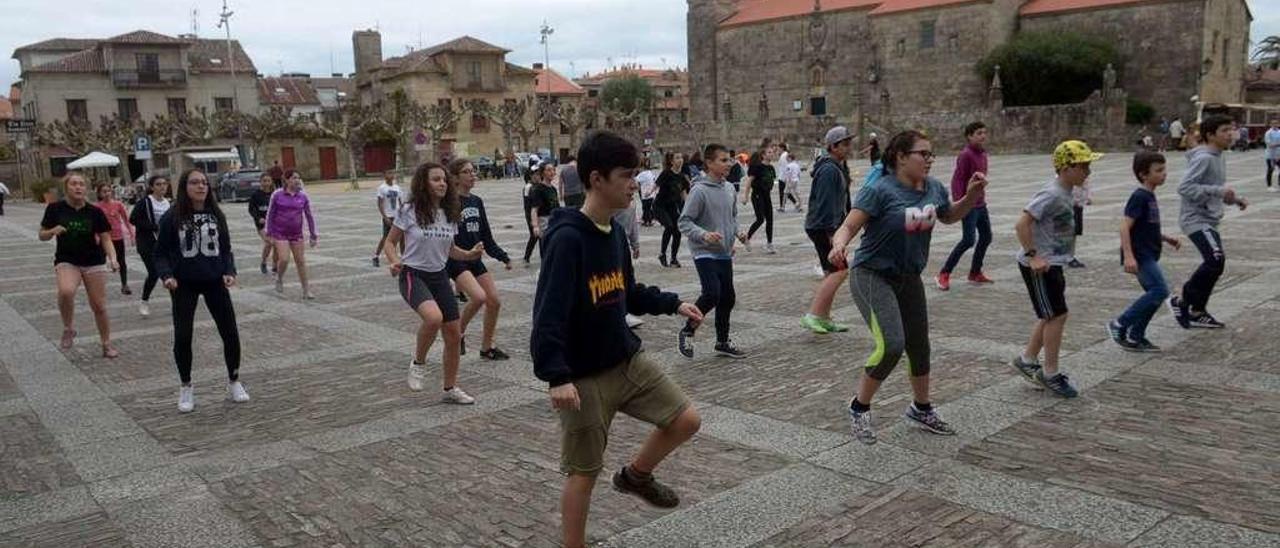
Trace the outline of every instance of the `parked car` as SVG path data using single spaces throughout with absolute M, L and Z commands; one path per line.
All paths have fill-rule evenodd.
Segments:
M 470 160 L 477 171 L 477 175 L 481 178 L 498 178 L 500 175 L 500 168 L 493 159 L 487 156 L 478 156 Z
M 263 172 L 255 169 L 224 173 L 219 180 L 217 197 L 221 201 L 236 201 L 247 200 L 259 186 L 259 182 Z

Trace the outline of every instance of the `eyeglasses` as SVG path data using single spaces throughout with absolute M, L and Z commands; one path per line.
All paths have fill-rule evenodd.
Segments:
M 937 156 L 929 150 L 912 150 L 908 152 L 908 155 L 915 154 L 919 154 L 923 160 L 927 162 L 931 161 Z

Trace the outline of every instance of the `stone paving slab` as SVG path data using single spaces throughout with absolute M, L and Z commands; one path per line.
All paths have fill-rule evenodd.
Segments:
M 659 511 L 599 485 L 588 534 L 593 541 L 644 546 L 1103 546 L 1278 546 L 1275 501 L 1277 435 L 1259 425 L 1275 423 L 1280 387 L 1269 329 L 1280 313 L 1280 198 L 1257 191 L 1257 153 L 1227 155 L 1229 177 L 1253 202 L 1248 212 L 1229 211 L 1221 227 L 1230 259 L 1210 308 L 1231 327 L 1218 333 L 1181 330 L 1160 310 L 1149 333 L 1165 353 L 1129 355 L 1107 341 L 1101 325 L 1139 295 L 1136 281 L 1118 267 L 1116 221 L 1133 186 L 1127 154 L 1109 154 L 1093 171 L 1094 198 L 1077 251 L 1090 268 L 1068 271 L 1070 319 L 1062 365 L 1083 390 L 1081 399 L 1065 402 L 1023 383 L 1005 362 L 1025 344 L 1033 319 L 1016 265 L 1012 223 L 1050 173 L 1045 155 L 992 157 L 994 242 L 986 260 L 992 288 L 964 284 L 967 256 L 949 293 L 934 289 L 931 278 L 961 234 L 958 225 L 937 227 L 924 279 L 931 312 L 934 402 L 959 435 L 941 438 L 920 431 L 898 419 L 910 396 L 904 371 L 893 373 L 873 406 L 881 443 L 866 447 L 849 436 L 846 404 L 872 343 L 845 287 L 837 293 L 835 315 L 853 331 L 822 338 L 797 325 L 819 280 L 811 271 L 816 260 L 797 213 L 775 214 L 776 255 L 740 250 L 734 266 L 739 296 L 731 337 L 752 356 L 735 362 L 710 355 L 711 322 L 698 332 L 696 359 L 686 360 L 673 349 L 679 317 L 649 317 L 638 331 L 650 356 L 679 382 L 704 416 L 703 431 L 658 470 L 684 497 L 679 509 Z M 314 198 L 322 239 L 307 255 L 320 300 L 305 301 L 292 271 L 282 297 L 257 270 L 259 245 L 242 203 L 228 209 L 241 286 L 233 292 L 244 343 L 242 375 L 255 399 L 242 407 L 224 402 L 221 348 L 210 324 L 198 324 L 195 350 L 196 414 L 176 414 L 167 295 L 158 291 L 150 319 L 137 316 L 138 295 L 123 297 L 109 282 L 108 309 L 124 358 L 102 361 L 84 295 L 77 296 L 78 345 L 66 354 L 55 348 L 60 329 L 48 267 L 53 244 L 33 241 L 39 206 L 12 202 L 0 230 L 0 490 L 0 545 L 72 546 L 257 545 L 555 546 L 558 540 L 558 425 L 529 361 L 529 317 L 541 259 L 527 268 L 518 261 L 526 238 L 517 182 L 479 184 L 502 246 L 517 257 L 514 271 L 488 262 L 504 302 L 497 342 L 515 358 L 507 362 L 478 361 L 474 350 L 462 359 L 462 383 L 479 401 L 469 407 L 438 405 L 433 391 L 409 393 L 402 378 L 418 324 L 387 272 L 367 262 L 379 232 L 369 191 L 350 193 L 318 188 Z M 642 228 L 638 279 L 695 300 L 700 289 L 687 243 L 680 251 L 681 269 L 662 268 L 656 261 L 660 228 Z M 647 433 L 647 425 L 619 417 L 606 458 L 608 471 L 622 465 Z M 1162 265 L 1175 291 L 1199 262 L 1195 251 L 1166 252 Z M 1160 189 L 1167 232 L 1175 232 L 1176 191 Z M 1181 176 L 1185 160 L 1170 155 L 1171 181 Z M 437 340 L 427 361 L 438 369 L 443 344 Z M 934 165 L 938 177 L 950 174 L 950 157 Z M 477 323 L 467 341 L 478 351 Z

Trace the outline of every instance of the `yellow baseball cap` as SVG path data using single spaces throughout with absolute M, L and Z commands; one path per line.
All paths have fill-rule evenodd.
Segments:
M 1102 158 L 1103 154 L 1093 152 L 1086 143 L 1078 140 L 1069 140 L 1063 142 L 1057 146 L 1054 152 L 1053 157 L 1054 166 L 1055 170 L 1060 170 L 1070 165 L 1084 163 L 1090 163 L 1098 160 Z

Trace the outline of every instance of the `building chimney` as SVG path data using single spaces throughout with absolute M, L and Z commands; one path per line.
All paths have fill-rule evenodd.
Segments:
M 543 63 L 534 63 L 533 65 L 533 69 L 536 70 L 542 70 L 544 67 Z
M 367 72 L 381 65 L 382 61 L 382 53 L 381 34 L 375 30 L 360 30 L 353 32 L 352 37 L 355 69 L 358 77 L 367 77 Z

